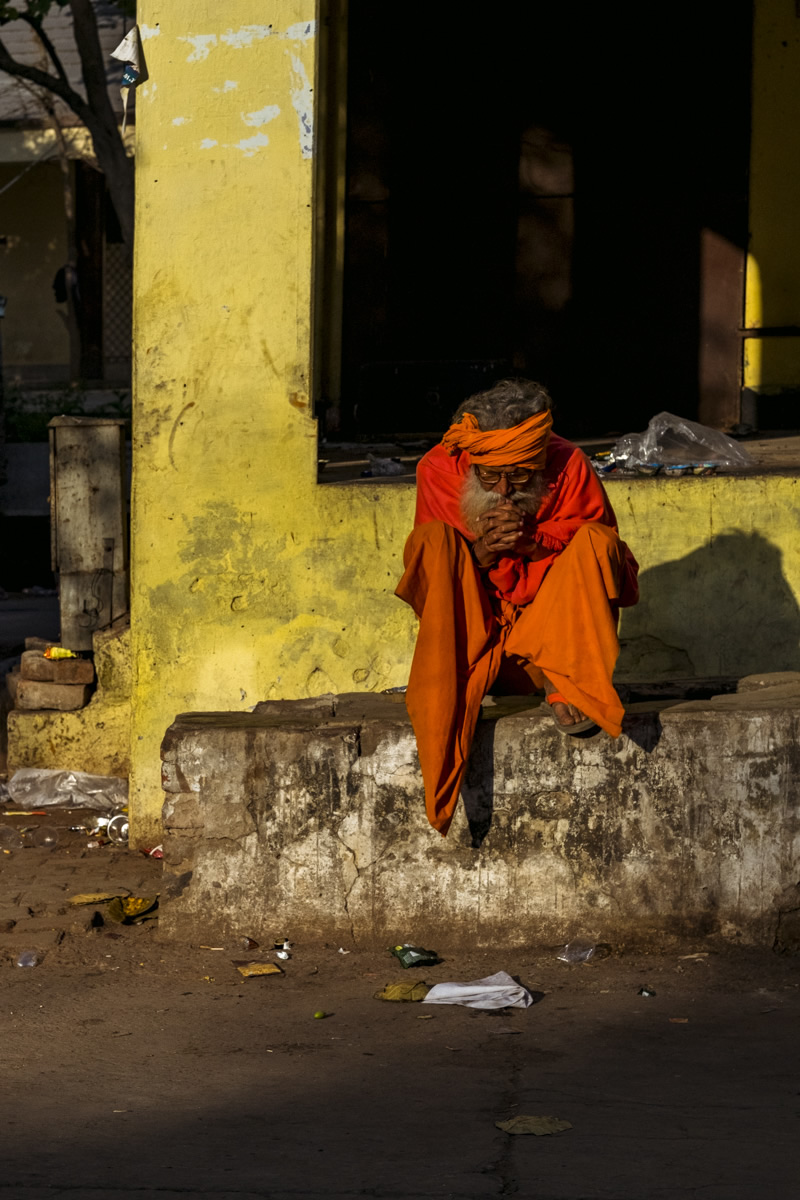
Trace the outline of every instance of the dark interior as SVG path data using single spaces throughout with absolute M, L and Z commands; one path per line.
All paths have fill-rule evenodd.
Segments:
M 543 380 L 553 390 L 560 432 L 588 438 L 641 428 L 662 408 L 731 429 L 738 419 L 744 252 L 747 234 L 751 4 L 742 0 L 715 0 L 691 7 L 513 3 L 473 16 L 470 9 L 447 2 L 412 11 L 394 1 L 349 3 L 347 172 L 341 396 L 322 397 L 323 427 L 328 437 L 369 438 L 441 431 L 463 397 L 514 371 Z

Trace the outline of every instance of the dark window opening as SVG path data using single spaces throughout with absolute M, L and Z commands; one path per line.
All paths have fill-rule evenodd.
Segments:
M 443 3 L 414 14 L 393 0 L 378 5 L 350 0 L 347 38 L 344 232 L 337 300 L 323 290 L 318 324 L 340 303 L 341 313 L 322 335 L 338 340 L 318 408 L 327 440 L 372 440 L 440 433 L 463 398 L 512 372 L 543 380 L 554 393 L 559 431 L 584 438 L 642 428 L 662 408 L 729 429 L 740 420 L 741 326 L 747 222 L 751 31 L 749 0 L 713 0 L 686 13 L 659 6 L 507 4 L 474 19 L 462 5 Z M 344 34 L 332 20 L 332 41 Z

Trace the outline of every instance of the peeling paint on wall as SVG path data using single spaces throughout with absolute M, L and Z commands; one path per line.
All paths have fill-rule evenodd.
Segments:
M 237 143 L 233 143 L 233 147 L 242 150 L 246 157 L 251 157 L 259 150 L 269 144 L 269 139 L 266 134 L 259 132 L 251 137 L 241 140 Z
M 144 23 L 139 26 L 140 38 L 143 42 L 156 37 L 160 35 L 160 27 L 157 23 L 153 28 Z
M 242 119 L 246 125 L 253 127 L 261 126 L 275 119 L 280 113 L 280 108 L 276 105 L 267 105 L 263 109 L 251 112 L 246 114 L 242 113 Z
M 247 25 L 236 31 L 230 30 L 219 37 L 221 42 L 235 48 L 243 48 L 250 45 L 255 41 L 269 37 L 272 32 L 272 25 Z
M 218 141 L 215 139 L 207 138 L 200 141 L 200 149 L 209 149 L 214 147 L 218 145 Z
M 197 62 L 207 59 L 212 49 L 222 45 L 235 49 L 244 49 L 270 37 L 302 44 L 314 38 L 316 31 L 316 22 L 308 21 L 294 24 L 285 31 L 274 31 L 272 25 L 245 25 L 236 30 L 229 30 L 218 38 L 216 34 L 196 35 L 188 35 L 177 39 L 193 45 L 193 50 L 186 61 Z
M 215 34 L 207 35 L 192 35 L 178 38 L 179 41 L 188 42 L 193 48 L 193 52 L 187 57 L 187 62 L 198 62 L 203 61 L 208 58 L 211 48 L 217 45 L 217 38 Z
M 291 55 L 292 69 L 292 87 L 291 91 L 292 103 L 298 115 L 300 147 L 303 159 L 311 158 L 313 154 L 313 93 L 303 62 L 295 55 Z
M 180 126 L 189 122 L 191 118 L 181 116 L 173 118 L 172 123 L 175 126 Z

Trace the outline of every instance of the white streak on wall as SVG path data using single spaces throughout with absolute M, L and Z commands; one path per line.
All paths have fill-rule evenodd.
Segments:
M 260 149 L 269 144 L 269 139 L 267 135 L 263 133 L 258 133 L 249 138 L 243 139 L 234 145 L 235 148 L 241 149 L 246 157 L 251 157 Z
M 139 27 L 139 33 L 141 41 L 143 42 L 160 35 L 160 26 L 158 25 L 151 27 L 145 24 L 141 24 Z
M 285 35 L 288 40 L 303 42 L 307 41 L 315 36 L 316 28 L 316 21 L 298 23 L 288 28 Z
M 292 54 L 292 87 L 291 91 L 292 103 L 298 116 L 300 145 L 302 157 L 306 159 L 311 158 L 313 154 L 313 100 L 312 89 L 302 61 L 296 56 Z
M 270 36 L 272 32 L 272 25 L 246 25 L 236 31 L 230 30 L 219 38 L 222 42 L 234 48 L 243 48 L 250 45 L 255 41 L 262 40 Z
M 243 122 L 247 125 L 253 127 L 261 126 L 275 119 L 280 113 L 280 108 L 275 105 L 268 105 L 262 109 L 246 114 L 241 114 Z
M 177 38 L 181 41 L 187 42 L 194 47 L 193 52 L 187 57 L 187 62 L 198 62 L 207 59 L 211 49 L 217 45 L 217 38 L 215 34 L 207 35 L 193 35 Z

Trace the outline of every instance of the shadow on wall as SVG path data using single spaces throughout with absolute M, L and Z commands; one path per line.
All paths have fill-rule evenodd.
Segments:
M 640 575 L 641 601 L 636 608 L 623 610 L 620 633 L 621 651 L 615 679 L 656 681 L 661 679 L 718 676 L 739 677 L 754 673 L 800 668 L 800 606 L 784 575 L 781 551 L 760 534 L 733 532 L 719 536 L 686 557 L 646 570 Z

